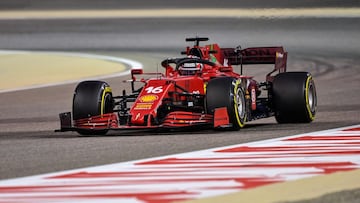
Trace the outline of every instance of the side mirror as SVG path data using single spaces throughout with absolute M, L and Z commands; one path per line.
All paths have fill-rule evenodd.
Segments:
M 131 72 L 132 75 L 136 75 L 143 74 L 143 69 L 132 69 Z
M 131 72 L 131 76 L 133 81 L 137 80 L 135 79 L 137 78 L 133 75 L 138 75 L 143 74 L 143 69 L 132 69 Z

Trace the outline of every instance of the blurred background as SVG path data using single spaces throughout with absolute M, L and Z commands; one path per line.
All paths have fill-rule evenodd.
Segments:
M 204 132 L 138 136 L 80 137 L 74 133 L 55 134 L 53 130 L 59 127 L 58 113 L 71 110 L 73 91 L 78 81 L 64 85 L 4 93 L 0 93 L 0 174 L 0 179 L 11 178 L 96 165 L 120 162 L 236 144 L 358 124 L 360 120 L 360 28 L 360 0 L 273 0 L 269 1 L 255 0 L 111 0 L 0 0 L 0 50 L 20 50 L 76 52 L 96 54 L 132 59 L 142 63 L 146 71 L 156 71 L 162 59 L 179 56 L 188 44 L 184 38 L 197 36 L 210 38 L 210 43 L 217 43 L 222 47 L 283 46 L 288 53 L 288 71 L 310 71 L 314 77 L 318 95 L 318 109 L 315 121 L 310 124 L 298 124 L 278 125 L 273 118 L 259 120 L 256 124 L 251 123 L 239 132 L 220 132 L 208 131 Z M 119 94 L 124 87 L 123 80 L 129 79 L 128 75 L 105 80 L 112 86 L 114 93 Z M 263 79 L 270 69 L 251 69 L 246 73 Z M 55 61 L 40 60 L 46 63 L 44 67 L 51 69 Z M 196 14 L 205 11 L 209 11 L 200 17 Z M 25 65 L 19 70 L 26 70 L 30 67 Z M 15 82 L 19 77 L 11 78 Z

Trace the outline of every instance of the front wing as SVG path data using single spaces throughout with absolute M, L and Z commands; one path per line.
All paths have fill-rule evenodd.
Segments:
M 72 120 L 70 112 L 62 113 L 60 115 L 60 128 L 57 132 L 73 131 L 82 130 L 91 130 L 95 131 L 108 130 L 126 130 L 135 129 L 140 130 L 147 129 L 149 130 L 154 129 L 172 129 L 188 127 L 197 126 L 208 126 L 216 128 L 221 127 L 226 127 L 230 125 L 227 113 L 223 108 L 217 108 L 215 112 L 214 116 L 209 114 L 197 113 L 192 112 L 180 111 L 170 112 L 163 120 L 160 125 L 154 125 L 150 124 L 144 125 L 130 125 L 132 124 L 120 125 L 119 120 L 117 113 L 110 113 L 77 120 Z

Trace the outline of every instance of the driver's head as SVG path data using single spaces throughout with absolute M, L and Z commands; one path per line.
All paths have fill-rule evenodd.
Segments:
M 182 75 L 194 75 L 202 70 L 203 64 L 199 63 L 192 62 L 190 63 L 186 63 L 182 64 L 179 68 L 179 74 Z M 190 58 L 197 58 L 199 57 L 193 56 L 187 56 Z

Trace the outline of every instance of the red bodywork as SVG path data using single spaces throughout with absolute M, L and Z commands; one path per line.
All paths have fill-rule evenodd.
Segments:
M 253 64 L 274 64 L 274 68 L 270 73 L 266 75 L 266 82 L 271 82 L 274 76 L 272 74 L 286 71 L 286 64 L 287 54 L 282 47 L 260 47 L 243 49 L 231 48 L 221 48 L 216 44 L 212 44 L 200 47 L 198 41 L 193 47 L 187 47 L 183 53 L 187 56 L 196 56 L 209 63 L 203 63 L 202 70 L 193 75 L 181 75 L 176 64 L 176 59 L 168 59 L 163 61 L 162 65 L 165 69 L 165 74 L 153 73 L 143 73 L 142 69 L 133 69 L 131 72 L 131 81 L 134 92 L 134 82 L 142 82 L 144 84 L 140 91 L 136 93 L 136 97 L 133 101 L 129 110 L 126 114 L 117 112 L 110 113 L 77 120 L 74 120 L 72 125 L 70 113 L 66 113 L 60 114 L 61 120 L 61 131 L 81 129 L 96 130 L 113 129 L 142 129 L 165 128 L 172 128 L 188 126 L 207 125 L 214 127 L 226 126 L 229 122 L 227 112 L 222 108 L 217 108 L 213 114 L 207 114 L 204 103 L 204 96 L 206 93 L 206 85 L 212 78 L 228 76 L 242 80 L 243 87 L 246 91 L 246 97 L 249 102 L 248 111 L 253 111 L 257 110 L 257 95 L 259 83 L 254 80 L 250 77 L 234 72 L 233 65 L 241 65 L 241 73 L 242 71 L 242 65 Z M 148 79 L 144 79 L 143 76 L 156 75 L 155 77 Z

